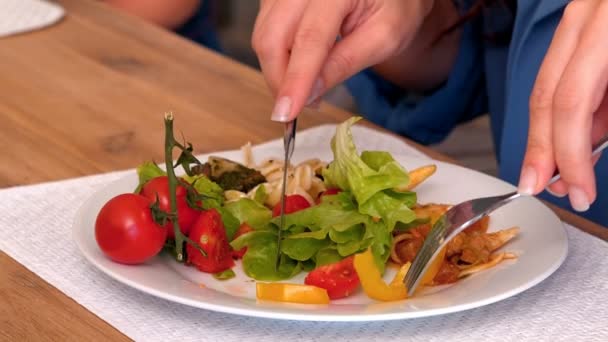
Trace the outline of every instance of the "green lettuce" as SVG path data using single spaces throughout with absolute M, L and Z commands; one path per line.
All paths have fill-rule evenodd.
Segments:
M 267 226 L 272 216 L 272 212 L 267 208 L 256 201 L 247 198 L 243 198 L 233 202 L 227 203 L 225 207 L 234 217 L 236 217 L 241 224 L 246 222 L 250 226 L 255 229 L 261 229 Z
M 334 154 L 334 160 L 323 172 L 325 182 L 328 187 L 338 187 L 343 190 L 350 191 L 358 204 L 360 213 L 382 219 L 388 230 L 392 231 L 398 222 L 409 223 L 415 219 L 415 213 L 410 209 L 416 202 L 416 195 L 412 192 L 397 192 L 392 188 L 409 183 L 409 176 L 407 172 L 388 152 L 380 151 L 364 151 L 359 157 L 352 138 L 351 126 L 362 118 L 353 117 L 337 127 L 336 134 L 332 140 L 332 150 Z
M 322 240 L 310 238 L 301 238 L 299 239 L 285 239 L 281 244 L 281 252 L 285 254 L 294 260 L 303 261 L 309 260 L 317 254 L 321 248 L 328 246 L 330 242 L 326 240 Z
M 267 199 L 268 197 L 268 193 L 267 193 L 265 185 L 261 184 L 263 185 L 258 186 L 258 187 L 255 192 L 254 196 L 254 200 L 259 203 L 263 205 Z
M 267 281 L 277 281 L 291 278 L 297 274 L 302 270 L 302 264 L 285 254 L 279 254 L 278 250 L 277 237 L 276 231 L 267 230 L 265 231 L 254 231 L 243 235 L 233 241 L 230 245 L 236 250 L 247 247 L 247 251 L 243 257 L 242 265 L 246 274 L 253 279 Z M 280 260 L 277 268 L 277 257 Z
M 231 239 L 239 228 L 241 222 L 224 206 L 224 190 L 216 183 L 211 180 L 203 174 L 191 176 L 186 175 L 181 178 L 183 179 L 193 187 L 202 198 L 202 207 L 205 209 L 216 209 L 220 213 L 225 230 L 228 238 Z
M 221 207 L 224 203 L 224 192 L 222 188 L 216 183 L 210 180 L 209 178 L 202 174 L 191 176 L 186 175 L 181 178 L 193 187 L 196 192 L 202 197 L 203 201 L 203 208 L 208 209 L 214 208 L 217 209 Z
M 162 169 L 155 163 L 151 161 L 143 163 L 136 168 L 137 173 L 139 182 L 137 187 L 134 192 L 139 193 L 144 184 L 150 180 L 157 177 L 166 175 L 166 172 Z
M 336 133 L 331 142 L 331 147 L 335 158 L 323 172 L 324 179 L 328 187 L 336 187 L 352 193 L 359 204 L 363 204 L 375 194 L 383 190 L 390 189 L 409 182 L 409 177 L 407 173 L 392 157 L 386 158 L 388 153 L 368 152 L 366 159 L 372 162 L 370 167 L 358 154 L 352 138 L 351 126 L 362 118 L 354 116 L 337 127 Z
M 280 217 L 271 218 L 272 212 L 261 204 L 262 193 L 257 200 L 245 199 L 226 204 L 226 209 L 241 222 L 248 222 L 255 230 L 234 240 L 231 244 L 234 249 L 249 248 L 242 261 L 245 273 L 257 280 L 281 280 L 289 278 L 301 271 L 332 263 L 370 248 L 379 269 L 383 271 L 389 257 L 393 229 L 405 229 L 417 221 L 412 208 L 416 202 L 416 194 L 412 192 L 400 192 L 393 189 L 409 182 L 408 172 L 388 153 L 381 151 L 365 151 L 359 156 L 353 142 L 350 127 L 361 118 L 353 118 L 338 126 L 331 144 L 335 159 L 322 172 L 327 187 L 336 187 L 341 189 L 340 193 L 330 196 L 324 196 L 319 204 L 285 216 L 280 251 L 278 247 L 277 234 L 280 222 Z

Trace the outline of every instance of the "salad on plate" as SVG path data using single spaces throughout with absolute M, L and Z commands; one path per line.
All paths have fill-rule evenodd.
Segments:
M 118 195 L 109 200 L 98 213 L 95 225 L 95 236 L 98 246 L 109 259 L 122 264 L 141 264 L 160 253 L 168 253 L 175 261 L 212 274 L 219 281 L 228 281 L 235 276 L 233 269 L 237 266 L 256 283 L 256 297 L 261 300 L 310 304 L 324 304 L 350 296 L 359 291 L 378 301 L 404 300 L 408 297 L 403 278 L 435 221 L 450 207 L 446 204 L 418 203 L 415 188 L 436 171 L 435 164 L 408 171 L 386 151 L 358 151 L 353 141 L 350 127 L 362 118 L 354 117 L 338 125 L 331 143 L 334 159 L 327 162 L 317 159 L 306 160 L 296 165 L 284 165 L 280 159 L 271 158 L 256 163 L 250 143 L 242 147 L 243 163 L 213 156 L 204 162 L 197 159 L 190 144 L 178 142 L 173 135 L 173 114 L 165 115 L 165 168 L 147 161 L 137 168 L 139 184 L 133 192 Z M 421 283 L 427 287 L 456 283 L 461 279 L 496 265 L 507 259 L 515 259 L 517 255 L 499 250 L 519 233 L 517 227 L 488 233 L 489 218 L 485 218 L 455 237 L 433 261 Z M 283 171 L 287 167 L 285 217 L 280 246 L 277 241 Z M 388 268 L 396 268 L 394 279 L 386 281 L 384 275 Z M 289 281 L 304 271 L 304 282 Z M 177 161 L 172 160 L 174 149 L 181 151 Z

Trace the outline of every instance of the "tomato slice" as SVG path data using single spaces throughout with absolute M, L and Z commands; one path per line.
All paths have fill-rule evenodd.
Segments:
M 148 181 L 141 189 L 141 195 L 149 199 L 154 203 L 158 198 L 159 207 L 162 211 L 169 212 L 170 208 L 169 181 L 167 176 L 159 176 Z M 187 235 L 190 229 L 200 214 L 200 211 L 190 207 L 187 201 L 187 190 L 184 186 L 178 185 L 176 188 L 176 196 L 178 220 L 181 232 Z M 172 239 L 175 238 L 172 222 L 166 222 L 168 223 L 164 226 L 168 232 L 168 237 Z
M 293 195 L 286 196 L 285 201 L 285 214 L 290 214 L 310 207 L 310 203 L 304 197 L 300 195 L 295 194 Z M 280 216 L 281 210 L 281 203 L 279 202 L 273 209 L 273 217 Z
M 196 266 L 200 271 L 210 273 L 216 273 L 224 271 L 234 266 L 234 262 L 232 258 L 232 250 L 229 244 L 224 226 L 222 222 L 221 216 L 216 209 L 210 209 L 202 213 L 190 230 L 189 237 L 193 242 L 198 244 L 203 251 L 208 255 L 205 256 L 195 247 L 188 243 L 186 245 L 187 259 L 187 263 Z
M 327 290 L 328 294 L 331 299 L 337 299 L 346 297 L 352 294 L 357 288 L 360 282 L 354 267 L 353 261 L 354 257 L 352 256 L 335 263 L 318 267 L 309 273 L 305 279 L 305 284 L 319 287 Z
M 234 239 L 238 238 L 238 237 L 247 233 L 253 231 L 253 228 L 248 225 L 247 223 L 242 223 L 239 228 L 234 235 Z M 232 255 L 233 258 L 238 259 L 242 258 L 246 252 L 247 251 L 247 247 L 245 247 L 240 250 L 236 251 L 233 250 Z

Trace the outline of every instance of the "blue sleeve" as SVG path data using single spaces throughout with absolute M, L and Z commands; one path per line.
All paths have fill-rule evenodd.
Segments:
M 487 97 L 484 84 L 482 46 L 476 24 L 468 23 L 463 28 L 460 49 L 456 59 L 454 67 L 445 83 L 430 93 L 420 96 L 416 96 L 394 85 L 383 79 L 370 70 L 365 70 L 346 81 L 346 85 L 353 96 L 362 115 L 371 121 L 390 130 L 424 144 L 432 144 L 442 141 L 458 123 L 469 120 L 479 115 L 487 112 Z
M 176 33 L 199 44 L 216 51 L 222 53 L 223 51 L 219 38 L 215 29 L 213 19 L 211 15 L 213 11 L 212 3 L 209 1 L 203 1 L 193 16 L 189 20 L 176 30 Z

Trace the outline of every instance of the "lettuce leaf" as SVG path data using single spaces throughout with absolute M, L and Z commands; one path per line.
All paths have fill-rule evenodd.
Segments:
M 227 208 L 223 206 L 224 202 L 224 192 L 222 188 L 203 174 L 191 176 L 185 175 L 182 178 L 193 187 L 202 198 L 202 207 L 205 209 L 216 209 L 220 213 L 225 230 L 228 238 L 231 239 L 239 228 L 240 222 Z
M 221 207 L 224 203 L 224 191 L 219 185 L 208 178 L 204 174 L 191 176 L 185 175 L 181 178 L 191 185 L 197 192 L 197 193 L 203 197 L 203 208 L 208 209 L 214 208 L 217 209 Z
M 409 182 L 409 177 L 407 173 L 392 157 L 387 158 L 388 153 L 368 152 L 366 158 L 371 165 L 367 164 L 358 154 L 352 138 L 351 126 L 362 118 L 354 116 L 337 127 L 336 133 L 331 142 L 331 147 L 335 158 L 323 172 L 324 181 L 328 187 L 337 187 L 343 190 L 352 192 L 359 205 L 364 203 L 375 194 L 383 190 L 392 188 Z
M 301 211 L 286 215 L 282 234 L 281 251 L 278 250 L 277 237 L 280 217 L 271 218 L 272 213 L 256 200 L 244 199 L 227 204 L 226 209 L 241 222 L 248 222 L 255 230 L 236 239 L 230 244 L 236 249 L 249 248 L 243 259 L 244 272 L 256 280 L 280 280 L 289 278 L 300 271 L 339 261 L 346 257 L 371 247 L 377 267 L 383 271 L 390 254 L 393 229 L 397 226 L 404 228 L 417 219 L 412 209 L 416 202 L 416 194 L 412 192 L 397 192 L 393 188 L 409 183 L 409 173 L 386 151 L 365 151 L 359 156 L 352 139 L 351 128 L 360 118 L 353 118 L 339 125 L 331 143 L 334 159 L 322 173 L 327 187 L 337 187 L 343 191 L 335 195 L 322 197 L 321 203 Z M 277 257 L 281 266 L 276 270 Z M 264 196 L 260 192 L 259 201 Z
M 327 240 L 322 240 L 310 238 L 301 238 L 299 239 L 285 239 L 281 244 L 281 252 L 284 253 L 291 258 L 295 260 L 301 261 L 305 261 L 310 259 L 317 254 L 320 249 L 329 245 L 331 243 Z
M 151 161 L 148 161 L 143 163 L 136 168 L 137 173 L 139 182 L 137 187 L 133 193 L 139 193 L 144 184 L 150 180 L 157 177 L 166 175 L 166 172 L 162 169 L 155 163 Z
M 325 248 L 320 249 L 317 253 L 314 259 L 317 267 L 325 265 L 334 263 L 342 260 L 344 258 L 338 253 L 336 245 L 333 246 L 329 246 Z
M 247 198 L 243 198 L 236 201 L 227 203 L 225 207 L 234 217 L 236 217 L 241 224 L 246 222 L 250 226 L 255 229 L 261 229 L 267 226 L 272 216 L 272 212 L 268 208 L 253 200 Z
M 388 152 L 380 151 L 364 151 L 359 158 L 352 137 L 351 126 L 358 121 L 360 117 L 353 117 L 337 127 L 336 134 L 332 140 L 332 148 L 334 155 L 334 160 L 323 172 L 325 182 L 328 187 L 338 187 L 343 190 L 351 192 L 358 203 L 360 213 L 382 219 L 385 223 L 388 230 L 392 231 L 398 222 L 407 224 L 415 219 L 415 213 L 410 209 L 416 202 L 416 195 L 412 192 L 397 192 L 392 189 L 399 185 L 408 184 L 409 176 L 407 172 Z
M 266 190 L 266 186 L 263 184 L 261 184 L 256 190 L 254 196 L 254 200 L 260 204 L 264 204 L 268 197 L 268 194 Z
M 234 240 L 231 244 L 233 248 L 237 250 L 246 246 L 248 248 L 243 258 L 242 265 L 246 274 L 253 279 L 267 281 L 277 281 L 291 278 L 300 272 L 302 268 L 301 263 L 284 254 L 279 255 L 278 250 L 276 231 L 268 230 L 263 231 L 255 231 L 245 234 Z M 279 266 L 276 268 L 277 258 L 280 258 Z

